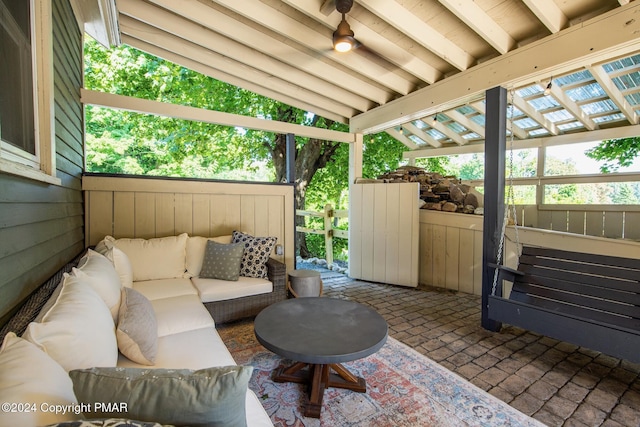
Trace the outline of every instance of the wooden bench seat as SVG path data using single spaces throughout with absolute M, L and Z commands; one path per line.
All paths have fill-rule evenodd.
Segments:
M 524 247 L 518 270 L 499 266 L 499 277 L 496 295 L 489 295 L 489 318 L 582 346 L 640 364 L 640 260 L 603 255 L 598 255 L 542 248 Z M 509 299 L 502 298 L 502 279 L 514 284 Z

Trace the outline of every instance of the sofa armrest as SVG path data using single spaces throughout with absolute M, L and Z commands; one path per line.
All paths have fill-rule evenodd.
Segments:
M 286 285 L 286 265 L 283 263 L 272 258 L 269 258 L 266 265 L 268 270 L 267 274 L 269 279 L 272 283 L 274 288 L 274 292 L 284 292 Z

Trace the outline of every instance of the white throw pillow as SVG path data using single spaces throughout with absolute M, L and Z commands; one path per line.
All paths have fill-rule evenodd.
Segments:
M 186 270 L 185 277 L 189 278 L 199 276 L 202 268 L 206 245 L 208 240 L 223 244 L 230 244 L 232 239 L 232 235 L 223 235 L 225 236 L 212 237 L 208 238 L 199 236 L 193 236 L 189 237 L 186 243 Z
M 122 287 L 120 277 L 111 261 L 99 253 L 89 249 L 86 254 L 80 261 L 77 268 L 73 268 L 73 275 L 77 276 L 85 281 L 95 290 L 105 303 L 111 312 L 114 323 L 117 322 Z
M 41 323 L 31 322 L 27 328 L 23 337 L 37 346 L 48 354 L 66 370 L 81 369 L 97 366 L 115 366 L 117 362 L 118 352 L 113 319 L 109 310 L 103 301 L 87 282 L 75 276 L 65 274 L 61 292 L 55 303 L 42 319 Z
M 17 336 L 13 333 L 8 333 L 5 337 L 0 352 L 0 401 L 5 405 L 0 413 L 0 425 L 16 427 L 32 427 L 73 420 L 82 417 L 72 411 L 62 414 L 48 409 L 56 405 L 61 405 L 72 408 L 77 407 L 77 402 L 73 388 L 73 384 L 67 372 L 48 355 L 29 342 Z
M 123 287 L 131 288 L 133 283 L 133 272 L 130 260 L 124 252 L 113 245 L 113 237 L 108 236 L 96 245 L 95 250 L 111 261 L 120 278 L 121 283 Z M 106 238 L 112 239 L 110 241 Z
M 131 263 L 133 271 L 133 281 L 139 281 L 183 277 L 185 271 L 187 234 L 184 233 L 178 236 L 148 239 L 131 239 L 127 238 L 115 239 L 110 236 L 105 237 L 105 241 L 112 241 L 114 246 L 122 250 L 127 256 Z

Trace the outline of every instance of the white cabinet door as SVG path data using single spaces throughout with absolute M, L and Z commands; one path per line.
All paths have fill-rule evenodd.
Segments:
M 351 195 L 349 229 L 349 269 L 351 277 L 363 280 L 414 287 L 418 286 L 419 220 L 419 183 L 380 184 L 353 184 Z

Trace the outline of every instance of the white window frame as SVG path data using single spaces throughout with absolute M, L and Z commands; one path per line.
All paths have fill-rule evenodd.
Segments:
M 31 9 L 32 65 L 34 86 L 33 90 L 34 102 L 35 148 L 35 155 L 24 151 L 7 143 L 0 141 L 0 172 L 16 175 L 60 186 L 61 181 L 56 175 L 55 119 L 54 114 L 53 55 L 52 7 L 50 0 L 29 0 Z

